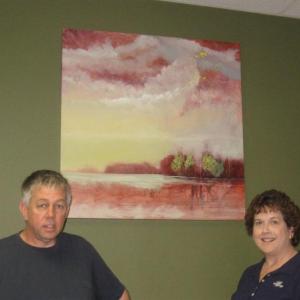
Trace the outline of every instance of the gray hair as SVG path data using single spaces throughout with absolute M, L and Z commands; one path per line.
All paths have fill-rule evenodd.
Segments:
M 21 187 L 22 195 L 22 201 L 27 207 L 32 197 L 32 192 L 33 188 L 37 186 L 58 187 L 63 188 L 65 192 L 66 201 L 68 206 L 70 207 L 72 199 L 71 189 L 70 185 L 68 181 L 61 173 L 51 170 L 37 170 L 27 177 L 23 182 Z

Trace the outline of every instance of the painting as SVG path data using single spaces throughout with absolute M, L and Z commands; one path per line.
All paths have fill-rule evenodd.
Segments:
M 73 201 L 69 217 L 76 218 L 130 219 L 216 220 L 238 220 L 244 217 L 245 196 L 243 140 L 240 45 L 236 42 L 213 41 L 202 39 L 192 39 L 129 33 L 74 29 L 66 28 L 62 34 L 62 89 L 61 128 L 61 172 L 69 179 L 72 189 Z

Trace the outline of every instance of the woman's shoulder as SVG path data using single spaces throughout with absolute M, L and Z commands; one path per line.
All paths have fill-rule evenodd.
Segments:
M 248 266 L 244 271 L 242 277 L 249 277 L 249 276 L 253 277 L 257 277 L 257 276 L 259 273 L 263 264 L 264 259 L 254 264 Z
M 290 272 L 294 274 L 296 273 L 300 275 L 300 252 L 296 252 L 298 253 L 294 256 L 287 262 L 283 265 L 282 270 L 286 272 Z

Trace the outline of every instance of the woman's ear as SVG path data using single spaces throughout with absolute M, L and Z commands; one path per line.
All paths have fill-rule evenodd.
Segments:
M 290 227 L 289 230 L 289 239 L 292 239 L 294 236 L 294 227 Z

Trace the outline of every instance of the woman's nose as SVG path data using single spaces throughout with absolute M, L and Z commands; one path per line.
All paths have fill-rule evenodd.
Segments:
M 263 232 L 269 232 L 269 224 L 267 223 L 266 222 L 263 226 Z

